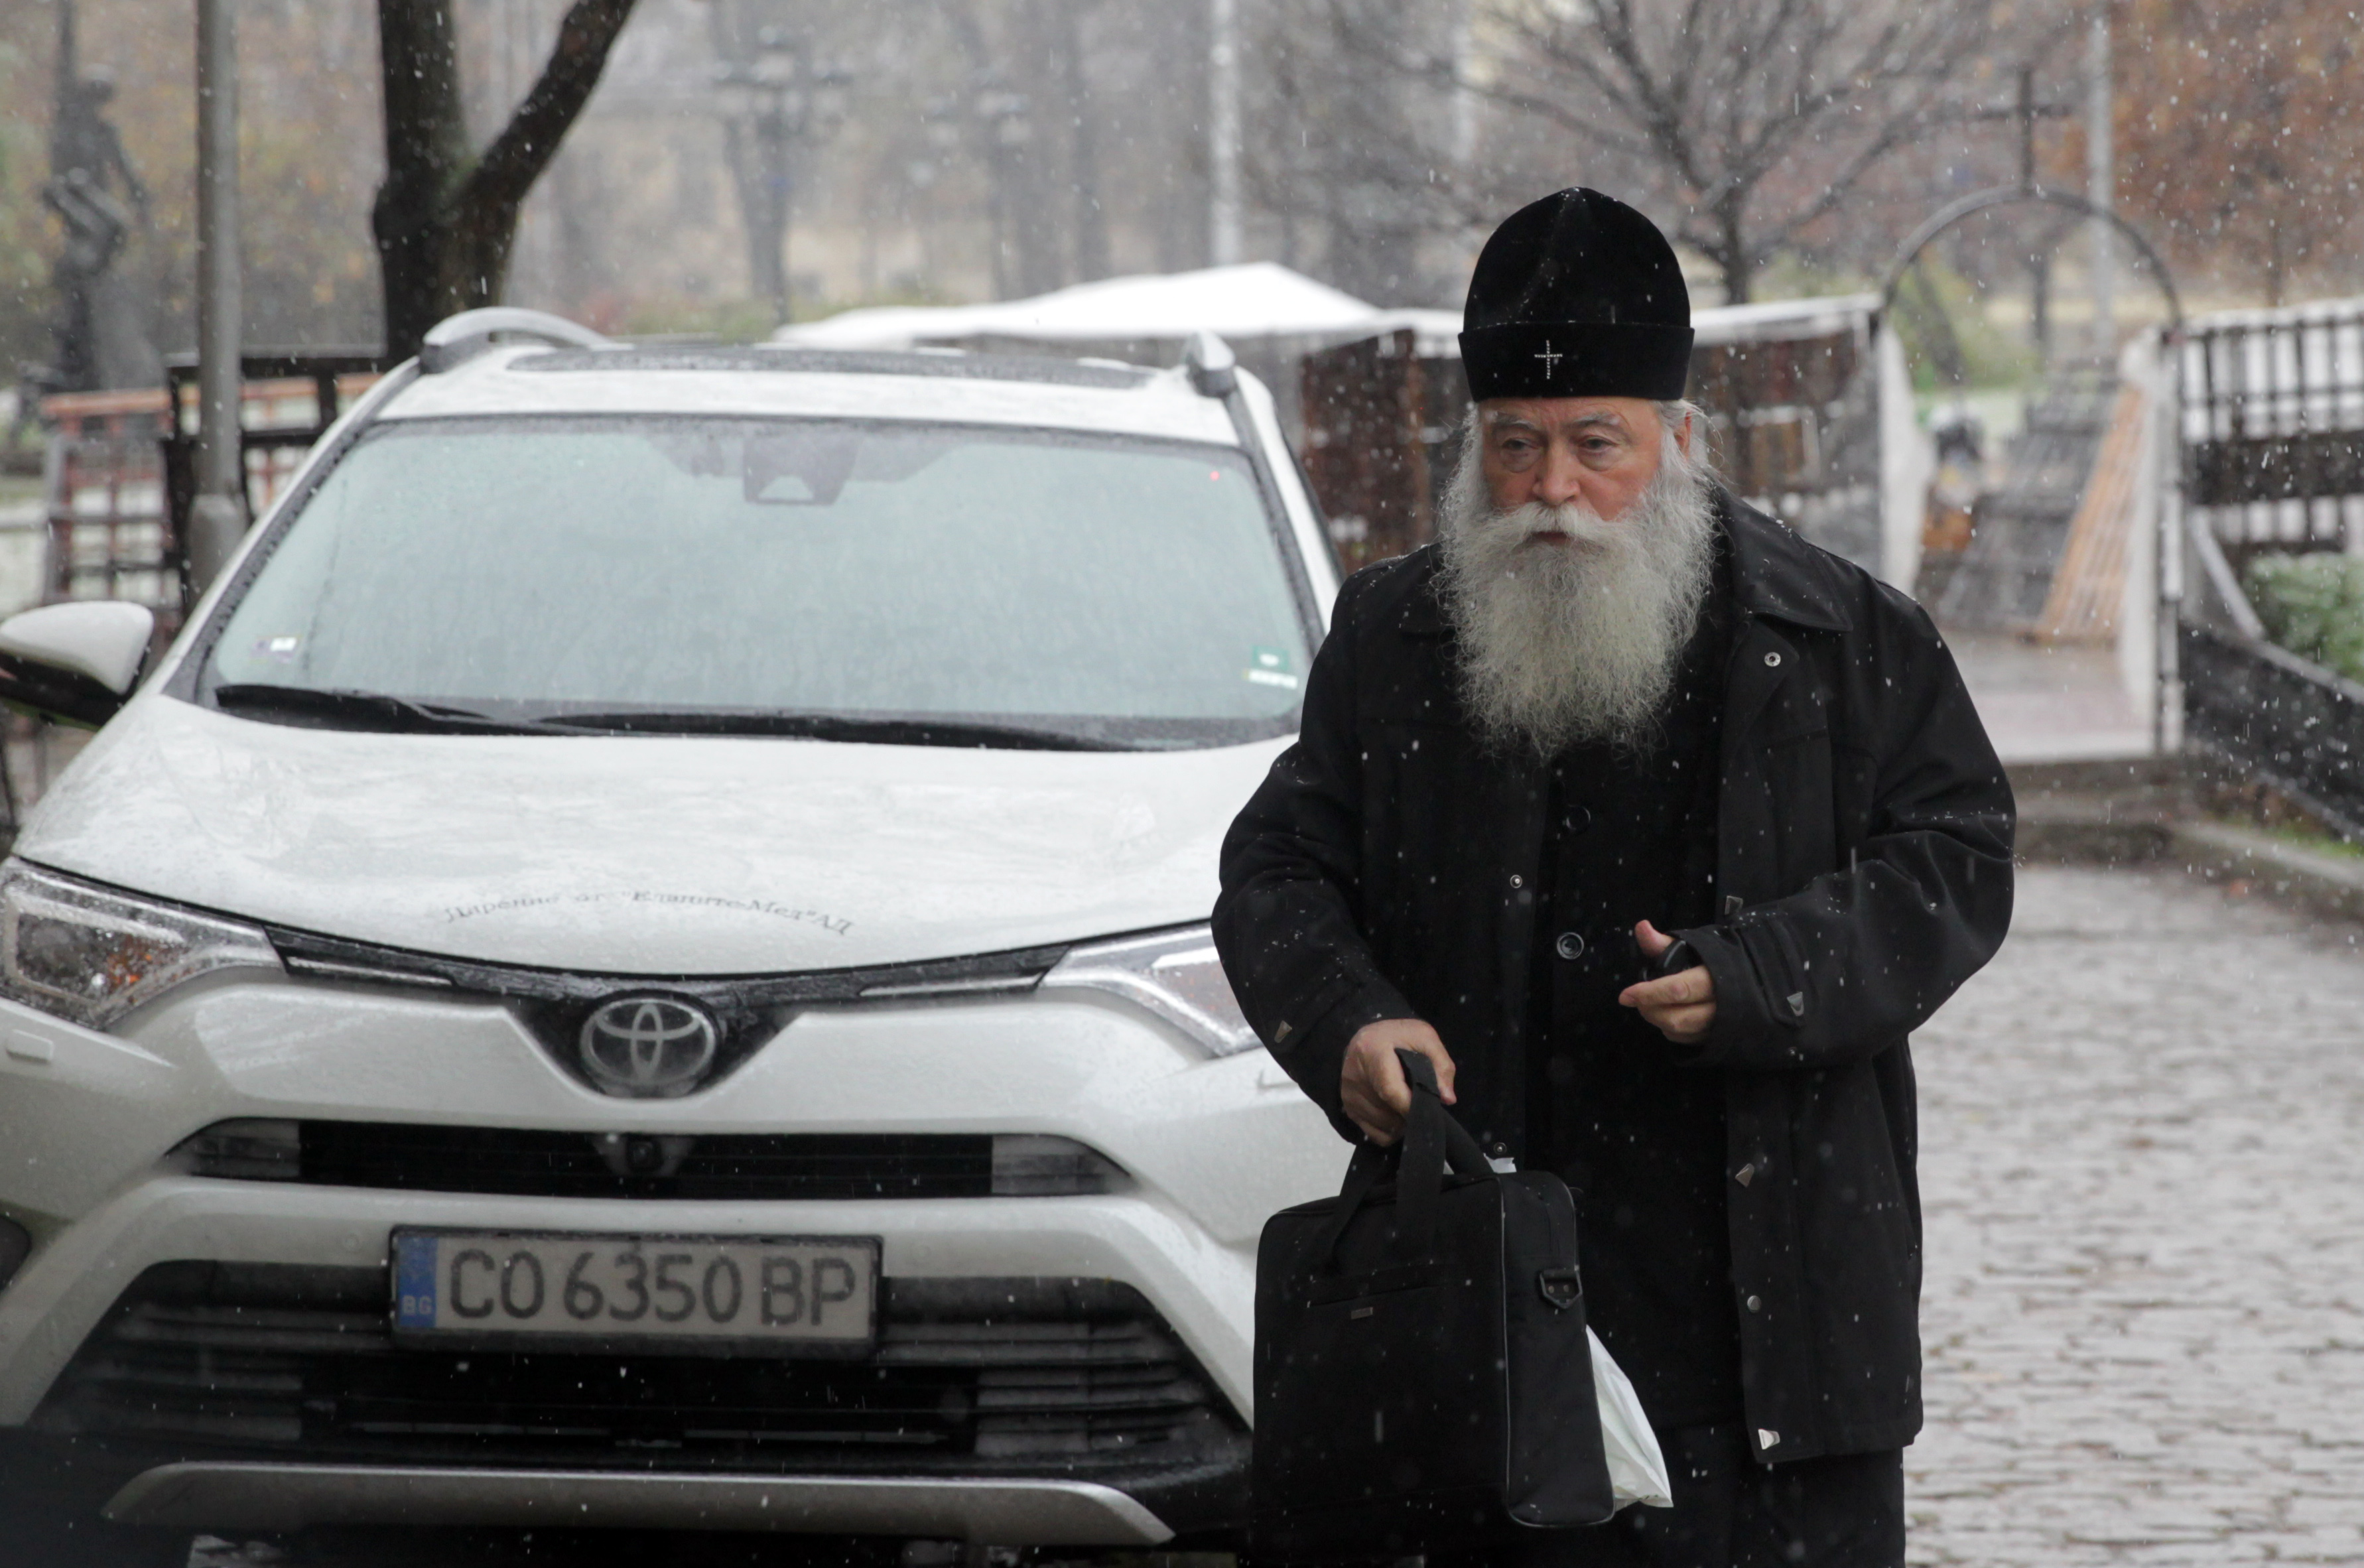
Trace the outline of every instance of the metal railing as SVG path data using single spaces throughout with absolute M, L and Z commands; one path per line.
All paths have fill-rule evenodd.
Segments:
M 2364 841 L 2364 687 L 2269 643 L 2219 629 L 2185 623 L 2179 636 L 2186 744 L 2214 753 L 2257 780 L 2270 784 L 2351 840 Z
M 240 363 L 243 417 L 240 440 L 248 516 L 259 517 L 308 450 L 354 397 L 387 368 L 384 356 L 366 350 L 262 350 L 245 353 Z M 185 581 L 185 544 L 196 485 L 196 366 L 193 356 L 176 356 L 168 361 L 166 403 L 171 423 L 161 438 L 167 531 L 177 566 Z
M 2187 501 L 2237 569 L 2262 551 L 2364 549 L 2364 301 L 2347 300 L 2267 310 L 2228 312 L 2194 320 L 2179 351 Z

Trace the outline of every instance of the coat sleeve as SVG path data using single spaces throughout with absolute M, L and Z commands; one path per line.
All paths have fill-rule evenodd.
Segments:
M 1299 740 L 1278 758 L 1226 835 L 1221 852 L 1221 890 L 1211 923 L 1215 943 L 1244 1015 L 1281 1065 L 1347 1139 L 1362 1136 L 1340 1110 L 1342 1068 L 1347 1044 L 1359 1029 L 1377 1019 L 1415 1016 L 1396 987 L 1383 976 L 1359 925 L 1362 768 L 1356 721 L 1355 612 L 1371 574 L 1351 578 L 1336 601 L 1332 628 L 1309 673 Z
M 1715 926 L 1683 932 L 1714 979 L 1718 1011 L 1708 1036 L 1694 1048 L 1701 1064 L 1750 1069 L 1814 1068 L 1868 1058 L 1916 1029 L 1997 951 L 2012 912 L 2014 806 L 2010 786 L 1948 651 L 1923 611 L 1882 597 L 1876 602 L 1880 643 L 1879 699 L 1869 731 L 1874 783 L 1868 831 L 1848 854 L 1849 865 L 1820 876 L 1792 895 L 1752 906 Z

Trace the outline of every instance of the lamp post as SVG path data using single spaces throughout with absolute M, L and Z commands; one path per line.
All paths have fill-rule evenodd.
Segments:
M 1211 262 L 1219 266 L 1236 264 L 1243 259 L 1241 168 L 1242 106 L 1237 0 L 1210 0 L 1210 226 Z
M 786 325 L 792 317 L 792 284 L 787 255 L 797 146 L 829 134 L 842 117 L 842 89 L 853 78 L 842 68 L 815 68 L 808 50 L 783 28 L 765 27 L 756 34 L 753 59 L 728 61 L 715 67 L 715 83 L 722 91 L 726 129 L 750 242 L 751 284 L 755 293 L 770 301 L 775 324 Z
M 2114 211 L 2113 104 L 2112 43 L 2108 6 L 2102 6 L 2091 20 L 2086 61 L 2086 104 L 2089 201 L 2102 212 Z M 2095 356 L 2106 362 L 2115 349 L 2114 301 L 2114 236 L 2109 224 L 2093 224 L 2091 282 Z
M 236 15 L 239 0 L 197 0 L 198 422 L 194 501 L 185 547 L 192 587 L 202 594 L 233 553 L 247 525 L 241 428 L 241 308 L 238 163 L 239 93 L 236 68 Z
M 1017 291 L 1009 257 L 1010 205 L 1019 160 L 1032 139 L 1031 101 L 1026 95 L 1009 90 L 997 72 L 988 70 L 974 72 L 966 93 L 935 98 L 924 110 L 927 135 L 941 162 L 948 163 L 963 156 L 964 148 L 980 147 L 986 171 L 987 210 L 993 295 L 998 299 L 1010 298 Z M 927 178 L 931 183 L 938 170 L 931 163 Z

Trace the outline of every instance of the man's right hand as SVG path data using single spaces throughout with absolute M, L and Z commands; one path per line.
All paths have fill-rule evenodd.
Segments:
M 1346 1115 L 1376 1143 L 1391 1146 L 1399 1138 L 1411 1106 L 1411 1090 L 1396 1053 L 1399 1049 L 1411 1050 L 1428 1057 L 1434 1065 L 1443 1102 L 1455 1104 L 1454 1062 L 1434 1029 L 1416 1018 L 1377 1020 L 1360 1029 L 1349 1042 L 1342 1072 L 1342 1105 Z

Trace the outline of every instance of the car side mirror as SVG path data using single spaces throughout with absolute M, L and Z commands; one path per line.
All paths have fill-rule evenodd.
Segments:
M 84 601 L 40 606 L 0 620 L 0 703 L 35 716 L 90 728 L 101 728 L 124 705 L 146 662 L 154 627 L 154 614 L 145 606 L 119 601 Z

